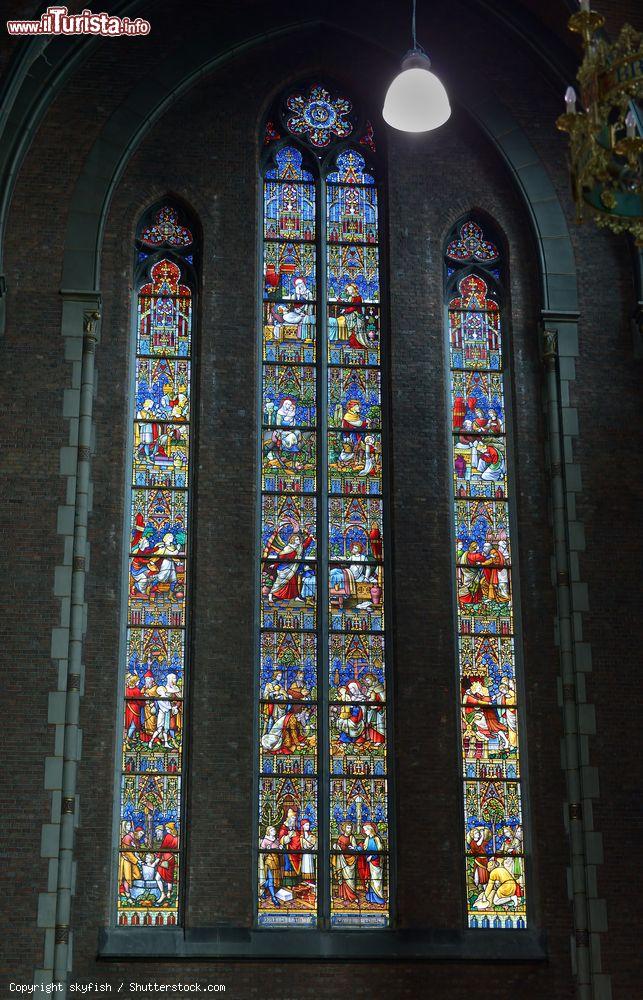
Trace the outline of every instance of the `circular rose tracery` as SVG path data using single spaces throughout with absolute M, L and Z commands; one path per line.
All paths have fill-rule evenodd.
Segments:
M 286 122 L 287 129 L 293 134 L 306 137 L 314 147 L 321 148 L 327 146 L 333 137 L 343 138 L 353 133 L 353 123 L 345 117 L 351 113 L 352 105 L 350 101 L 341 97 L 333 99 L 328 91 L 321 86 L 315 84 L 307 95 L 300 93 L 292 95 L 286 100 L 286 106 L 290 114 Z

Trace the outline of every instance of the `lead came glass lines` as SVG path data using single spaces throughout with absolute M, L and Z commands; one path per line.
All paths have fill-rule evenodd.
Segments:
M 389 921 L 387 738 L 384 618 L 384 530 L 378 193 L 362 153 L 340 142 L 356 130 L 352 103 L 317 84 L 283 102 L 281 126 L 303 145 L 285 145 L 272 124 L 264 140 L 276 145 L 264 173 L 263 206 L 262 438 L 261 523 L 258 844 L 258 922 L 260 926 L 384 927 Z M 374 149 L 372 126 L 367 125 L 362 144 Z M 318 163 L 321 149 L 330 164 L 326 176 Z
M 388 840 L 385 665 L 384 660 L 384 596 L 382 466 L 382 410 L 380 356 L 380 307 L 377 190 L 372 175 L 366 172 L 364 158 L 352 148 L 338 154 L 335 168 L 326 178 L 327 417 L 328 459 L 327 509 L 329 548 L 328 587 L 329 619 L 329 690 L 331 927 L 379 927 L 388 924 Z
M 176 924 L 178 919 L 184 749 L 184 708 L 190 509 L 190 415 L 192 380 L 193 293 L 184 279 L 185 266 L 170 253 L 145 268 L 145 277 L 138 288 L 130 502 L 126 655 L 123 698 L 118 871 L 118 924 L 131 926 Z M 139 259 L 145 259 L 149 250 L 192 247 L 192 232 L 180 225 L 175 209 L 165 205 L 157 214 L 152 225 L 141 233 Z
M 479 225 L 471 220 L 460 227 L 447 248 L 449 350 L 451 419 L 453 442 L 453 484 L 460 696 L 460 714 L 466 868 L 467 921 L 470 928 L 506 929 L 526 927 L 526 895 L 518 717 L 521 712 L 516 691 L 515 605 L 513 596 L 510 506 L 513 502 L 509 473 L 504 374 L 506 367 L 499 300 L 500 254 L 495 244 L 485 238 Z
M 317 922 L 318 774 L 317 631 L 318 627 L 317 476 L 317 192 L 312 173 L 302 165 L 302 151 L 286 145 L 275 154 L 274 165 L 265 172 L 263 221 L 264 273 L 262 341 L 262 483 L 260 609 L 261 629 L 259 727 L 259 776 L 258 923 L 263 926 L 315 926 Z

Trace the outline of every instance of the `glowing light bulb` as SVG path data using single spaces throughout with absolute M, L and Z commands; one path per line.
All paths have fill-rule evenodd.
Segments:
M 572 86 L 568 86 L 568 87 L 565 93 L 565 97 L 566 113 L 576 113 L 576 104 L 577 96 L 575 91 Z
M 404 132 L 419 133 L 429 131 L 439 127 L 447 121 L 451 114 L 449 99 L 443 84 L 435 74 L 430 71 L 430 59 L 419 50 L 413 50 L 405 57 L 402 63 L 401 71 L 392 82 L 387 92 L 382 113 L 385 121 L 392 127 Z

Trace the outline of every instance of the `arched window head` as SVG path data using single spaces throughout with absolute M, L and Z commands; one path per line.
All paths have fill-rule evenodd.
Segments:
M 524 775 L 520 752 L 523 728 L 520 674 L 519 612 L 515 590 L 515 506 L 511 465 L 511 437 L 507 411 L 509 368 L 507 358 L 506 309 L 501 299 L 507 271 L 498 242 L 478 220 L 469 218 L 457 226 L 447 242 L 445 254 L 448 352 L 453 474 L 454 572 L 456 590 L 459 718 L 464 809 L 464 852 L 468 927 L 501 930 L 527 927 L 523 805 Z
M 118 862 L 115 870 L 118 925 L 175 925 L 179 919 L 184 828 L 185 720 L 184 704 L 188 671 L 186 632 L 189 623 L 192 456 L 191 409 L 193 405 L 195 272 L 193 227 L 181 209 L 168 201 L 146 213 L 138 226 L 136 243 L 133 368 L 130 381 L 131 430 L 126 482 L 126 532 L 129 539 L 124 600 L 125 631 L 121 655 L 121 741 L 118 766 L 119 771 Z
M 260 632 L 258 662 L 258 922 L 260 926 L 376 927 L 390 922 L 386 630 L 389 598 L 385 586 L 385 523 L 381 333 L 379 217 L 373 128 L 359 117 L 351 100 L 328 85 L 317 83 L 289 91 L 271 112 L 264 135 L 262 386 L 261 443 Z

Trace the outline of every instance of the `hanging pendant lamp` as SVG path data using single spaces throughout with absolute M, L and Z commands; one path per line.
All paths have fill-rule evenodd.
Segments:
M 401 71 L 392 82 L 387 92 L 382 113 L 384 120 L 392 127 L 404 132 L 419 133 L 429 131 L 439 127 L 449 119 L 451 112 L 448 96 L 443 84 L 435 74 L 430 71 L 431 62 L 428 56 L 416 42 L 416 0 L 413 0 L 412 21 L 412 33 L 413 47 L 405 56 L 402 62 Z

